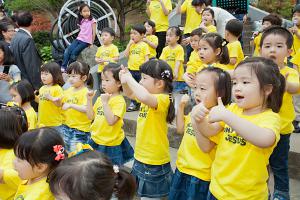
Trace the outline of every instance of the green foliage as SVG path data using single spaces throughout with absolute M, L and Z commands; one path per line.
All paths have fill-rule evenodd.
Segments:
M 124 51 L 126 48 L 128 41 L 126 41 L 114 40 L 113 44 L 114 43 L 118 48 L 120 53 L 121 52 Z
M 276 0 L 261 0 L 257 2 L 257 7 L 268 12 L 272 13 L 276 13 L 282 16 L 283 18 L 287 19 L 291 19 L 292 15 L 292 13 L 293 5 L 292 5 L 290 0 L 284 0 L 280 1 Z
M 35 10 L 42 10 L 41 8 L 45 7 L 47 9 L 56 9 L 62 6 L 64 2 L 63 0 L 29 0 L 31 1 L 25 0 L 6 0 L 5 3 L 5 7 L 9 9 L 10 10 L 26 10 L 30 11 Z
M 40 49 L 45 46 L 49 46 L 51 45 L 49 37 L 49 32 L 45 31 L 37 31 L 32 34 L 33 38 L 38 49 Z
M 52 55 L 51 46 L 46 46 L 42 47 L 39 51 L 40 51 L 40 54 L 42 58 L 45 62 L 53 61 Z

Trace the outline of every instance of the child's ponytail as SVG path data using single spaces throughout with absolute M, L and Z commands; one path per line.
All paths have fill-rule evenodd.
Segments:
M 125 170 L 123 169 L 119 169 L 119 170 L 117 173 L 117 177 L 115 187 L 115 193 L 116 197 L 120 200 L 124 200 L 133 199 L 135 193 L 136 187 L 135 187 L 136 185 L 135 180 L 132 175 Z M 116 166 L 113 167 L 117 168 Z

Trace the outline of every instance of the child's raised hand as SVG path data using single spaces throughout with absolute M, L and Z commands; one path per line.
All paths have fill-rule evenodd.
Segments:
M 91 90 L 87 92 L 87 100 L 91 101 L 95 95 L 97 90 L 93 91 L 95 90 Z
M 108 103 L 109 100 L 111 96 L 111 94 L 105 93 L 106 94 L 101 94 L 101 96 L 100 96 L 103 104 Z
M 62 110 L 67 110 L 71 108 L 71 104 L 67 103 L 64 103 L 62 107 Z
M 195 74 L 189 73 L 185 73 L 183 76 L 184 81 L 186 82 L 189 87 L 194 88 L 196 87 L 195 78 L 196 77 Z
M 209 122 L 213 123 L 214 122 L 218 122 L 223 120 L 224 114 L 226 111 L 226 109 L 222 101 L 221 97 L 218 97 L 218 105 L 212 108 L 209 113 Z
M 180 103 L 180 105 L 185 106 L 187 105 L 190 99 L 190 97 L 186 94 L 182 96 Z
M 127 68 L 122 65 L 121 64 L 121 69 L 119 73 L 119 78 L 121 82 L 121 84 L 125 84 L 127 81 L 127 77 L 130 76 L 131 76 L 131 74 L 128 69 L 129 68 Z
M 191 116 L 196 122 L 200 122 L 208 115 L 209 111 L 205 106 L 203 102 L 199 103 L 198 105 L 194 106 L 191 112 Z

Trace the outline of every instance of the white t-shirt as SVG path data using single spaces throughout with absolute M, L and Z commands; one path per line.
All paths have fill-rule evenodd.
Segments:
M 211 8 L 214 12 L 214 14 L 217 25 L 217 31 L 224 39 L 225 33 L 225 27 L 228 21 L 235 18 L 232 14 L 225 10 L 219 7 L 208 7 Z
M 9 94 L 9 89 L 10 85 L 7 81 L 3 80 L 0 80 L 0 103 L 6 103 L 6 102 L 11 100 L 11 96 Z M 18 81 L 21 80 L 21 73 L 19 69 L 16 65 L 11 65 L 8 73 L 10 76 L 14 81 Z M 4 69 L 4 66 L 0 66 L 0 72 L 2 73 Z

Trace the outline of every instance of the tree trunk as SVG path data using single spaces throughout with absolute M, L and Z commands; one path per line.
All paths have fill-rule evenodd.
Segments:
M 126 27 L 125 22 L 125 11 L 124 7 L 121 6 L 120 10 L 119 11 L 119 16 L 118 23 L 120 31 L 120 41 L 123 42 L 125 41 L 125 25 Z

